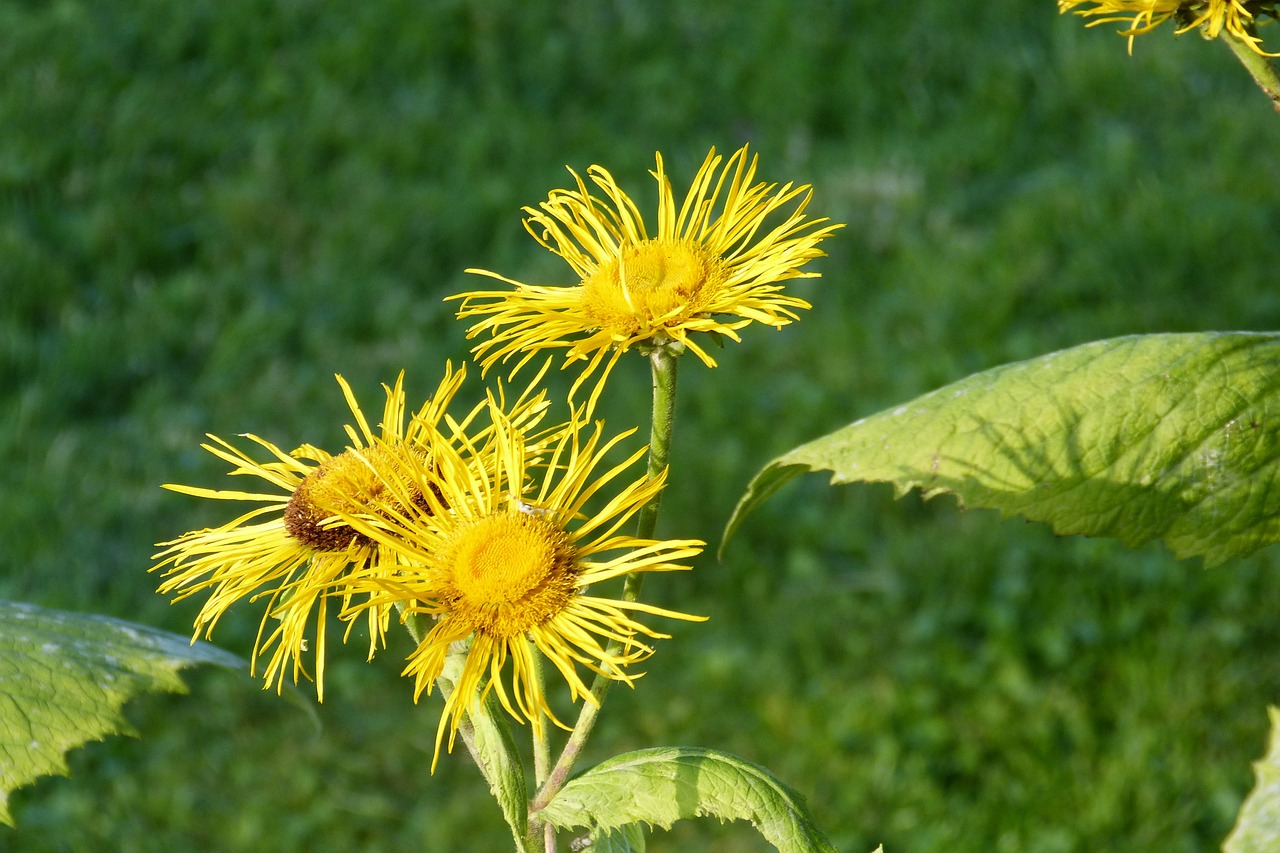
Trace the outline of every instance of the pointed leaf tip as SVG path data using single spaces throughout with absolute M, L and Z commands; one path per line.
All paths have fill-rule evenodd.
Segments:
M 926 497 L 952 493 L 965 508 L 989 508 L 1051 524 L 1056 533 L 1116 537 L 1131 547 L 1159 538 L 1179 557 L 1202 556 L 1210 566 L 1280 540 L 1280 334 L 1232 332 L 1132 336 L 1099 341 L 981 372 L 800 446 L 768 463 L 751 482 L 727 525 L 724 542 L 762 501 L 801 471 L 830 471 L 832 483 L 889 482 L 899 495 L 918 487 Z
M 247 662 L 211 645 L 122 620 L 97 615 L 51 610 L 25 604 L 0 601 L 0 823 L 14 824 L 8 808 L 8 793 L 44 775 L 64 775 L 68 772 L 64 754 L 71 749 L 110 734 L 134 734 L 120 711 L 125 701 L 145 691 L 186 692 L 177 672 L 184 667 L 205 663 L 247 669 Z

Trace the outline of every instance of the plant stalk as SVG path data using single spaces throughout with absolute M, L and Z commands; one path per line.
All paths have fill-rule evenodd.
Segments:
M 500 777 L 509 772 L 506 768 L 519 767 L 519 760 L 509 730 L 499 716 L 495 698 L 490 694 L 476 711 L 480 715 L 482 724 L 486 726 L 488 750 L 482 749 L 477 740 L 476 722 L 468 712 L 457 729 L 471 757 L 502 807 L 504 815 L 511 829 L 517 853 L 534 853 L 540 843 L 527 824 L 522 824 L 523 815 L 512 812 L 499 793 L 510 780 Z M 435 682 L 443 698 L 447 699 L 454 689 L 457 677 L 461 672 L 469 645 L 465 642 L 452 644 L 446 660 L 445 669 Z M 429 631 L 428 618 L 420 613 L 404 614 L 402 604 L 396 604 L 404 617 L 402 623 L 415 643 L 420 643 Z M 518 787 L 523 788 L 521 774 L 516 774 Z
M 649 354 L 653 386 L 652 418 L 647 473 L 651 479 L 667 469 L 675 410 L 678 354 L 660 345 Z M 597 673 L 592 683 L 589 700 L 584 700 L 577 720 L 555 765 L 550 771 L 530 805 L 530 814 L 534 815 L 552 801 L 567 782 L 574 765 L 579 757 L 596 722 L 599 712 L 613 679 Z M 656 527 L 661 497 L 660 491 L 638 512 L 636 538 L 652 538 Z M 644 575 L 638 572 L 627 575 L 624 582 L 623 599 L 630 602 L 639 599 Z M 621 654 L 622 642 L 613 639 L 608 646 L 609 655 Z
M 1250 44 L 1223 28 L 1220 33 L 1220 38 L 1224 40 L 1258 86 L 1271 102 L 1276 111 L 1280 113 L 1280 80 L 1275 67 L 1267 57 L 1257 52 Z
M 547 777 L 550 766 L 550 740 L 547 728 L 549 722 L 543 718 L 538 726 L 531 725 L 532 735 L 535 781 L 535 789 L 541 786 Z M 556 853 L 556 838 L 555 827 L 548 823 L 545 824 L 534 815 L 530 815 L 528 822 L 529 849 L 535 849 L 539 844 L 539 836 L 541 836 L 541 845 L 547 853 Z M 541 692 L 544 686 L 544 673 L 542 657 L 536 653 L 531 656 L 533 669 L 532 676 L 536 681 Z

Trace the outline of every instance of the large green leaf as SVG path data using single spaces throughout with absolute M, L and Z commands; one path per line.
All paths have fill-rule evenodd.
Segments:
M 1224 853 L 1272 853 L 1280 849 L 1280 709 L 1271 706 L 1268 710 L 1271 722 L 1270 742 L 1266 755 L 1254 765 L 1256 784 L 1242 806 L 1235 827 L 1223 846 Z
M 68 774 L 64 754 L 72 748 L 110 734 L 135 734 L 119 710 L 127 700 L 145 691 L 186 691 L 177 671 L 193 664 L 210 663 L 233 668 L 248 667 L 244 660 L 203 642 L 192 644 L 189 638 L 112 618 L 44 609 L 26 604 L 0 601 L 0 821 L 12 825 L 8 804 L 9 792 L 43 775 Z
M 1280 335 L 1269 333 L 1200 333 L 1133 336 L 1096 342 L 982 372 L 859 421 L 777 457 L 755 476 L 730 519 L 721 548 L 750 510 L 800 472 L 831 470 L 833 483 L 891 482 L 899 495 L 917 486 L 928 496 L 953 493 L 962 506 L 989 508 L 1051 524 L 1057 533 L 1115 537 L 1132 546 L 1160 538 L 1179 556 L 1203 556 L 1209 565 L 1256 550 L 1280 538 Z
M 712 815 L 722 820 L 748 820 L 773 845 L 785 853 L 802 853 L 835 851 L 814 823 L 801 796 L 759 766 L 722 752 L 690 747 L 650 748 L 613 757 L 570 781 L 539 815 L 558 828 L 584 827 L 604 832 L 640 822 L 668 829 L 676 820 Z

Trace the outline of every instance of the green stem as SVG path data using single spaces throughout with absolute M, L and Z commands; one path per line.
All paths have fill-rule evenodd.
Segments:
M 541 726 L 531 726 L 532 732 L 535 779 L 535 785 L 540 786 L 546 779 L 550 764 L 550 743 L 545 720 Z M 533 672 L 532 676 L 536 680 L 539 690 L 543 690 L 544 678 L 542 659 L 539 654 L 531 655 Z
M 654 478 L 667 468 L 674 421 L 678 354 L 660 345 L 649 354 L 653 384 L 653 405 L 647 476 Z M 597 673 L 590 688 L 591 701 L 584 701 L 577 721 L 556 763 L 547 776 L 530 805 L 530 814 L 534 815 L 552 801 L 567 782 L 570 774 L 584 747 L 598 717 L 599 712 L 613 679 Z M 638 512 L 636 537 L 651 538 L 656 528 L 661 496 L 660 491 Z M 633 573 L 625 577 L 623 599 L 630 602 L 639 599 L 644 573 Z M 622 652 L 622 643 L 615 640 L 610 642 L 607 651 L 611 656 Z
M 468 646 L 464 643 L 456 643 L 451 646 L 447 655 L 445 669 L 436 680 L 436 685 L 443 699 L 447 700 L 456 685 L 456 677 L 461 671 L 461 664 L 465 662 Z M 458 731 L 470 755 L 492 788 L 494 783 L 490 773 L 490 762 L 486 761 L 476 743 L 474 722 L 468 714 L 459 723 Z
M 1223 28 L 1219 36 L 1225 41 L 1236 57 L 1245 68 L 1262 91 L 1270 100 L 1275 110 L 1280 111 L 1280 81 L 1276 69 L 1266 56 L 1259 53 L 1247 42 Z
M 405 602 L 397 601 L 395 607 L 402 617 L 402 623 L 415 644 L 420 644 L 422 639 L 429 630 L 427 623 L 427 617 L 420 613 L 405 613 Z
M 648 466 L 648 476 L 652 479 L 661 474 L 668 466 L 675 411 L 678 353 L 672 353 L 667 347 L 658 347 L 650 355 L 653 389 L 653 404 Z M 638 516 L 636 537 L 641 538 L 651 538 L 655 531 L 662 493 L 658 492 L 641 510 Z M 628 575 L 627 580 L 637 579 L 635 592 L 638 597 L 640 573 Z M 626 600 L 635 600 L 634 596 Z
M 458 730 L 469 753 L 485 779 L 498 802 L 511 829 L 517 853 L 534 853 L 539 845 L 539 839 L 527 822 L 522 800 L 527 796 L 519 757 L 508 727 L 503 720 L 492 692 L 481 704 L 463 718 Z M 444 670 L 435 682 L 443 698 L 447 699 L 452 692 L 461 673 L 470 644 L 462 641 L 452 645 L 446 658 Z M 404 614 L 403 623 L 414 642 L 420 644 L 430 629 L 429 618 L 419 613 Z M 403 612 L 402 605 L 396 605 Z
M 535 778 L 535 788 L 540 787 L 547 777 L 550 767 L 550 741 L 546 720 L 542 720 L 542 725 L 531 726 L 532 734 Z M 541 844 L 547 853 L 555 853 L 556 847 L 555 827 L 548 823 L 544 824 L 534 814 L 528 818 L 528 833 L 529 849 L 536 849 L 540 834 L 542 838 Z M 532 657 L 533 676 L 541 692 L 544 685 L 544 674 L 542 656 L 535 653 Z

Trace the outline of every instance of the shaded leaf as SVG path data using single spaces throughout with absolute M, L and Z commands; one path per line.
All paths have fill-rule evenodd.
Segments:
M 586 853 L 645 853 L 646 842 L 643 828 L 637 824 L 631 824 L 612 830 L 599 830 L 574 840 L 570 845 L 570 850 Z
M 1271 723 L 1271 730 L 1267 754 L 1259 761 L 1254 763 L 1255 786 L 1242 805 L 1235 827 L 1223 845 L 1224 853 L 1270 853 L 1280 849 L 1280 709 L 1271 706 L 1268 711 Z
M 496 699 L 491 693 L 485 701 L 472 709 L 467 718 L 467 723 L 472 727 L 476 753 L 481 770 L 511 829 L 518 849 L 523 845 L 523 836 L 527 826 L 527 794 L 523 766 L 509 727 L 501 715 Z
M 111 734 L 135 734 L 119 710 L 128 699 L 147 691 L 187 691 L 177 671 L 196 664 L 210 663 L 232 668 L 247 668 L 247 662 L 205 642 L 190 643 L 189 638 L 110 617 L 45 609 L 25 604 L 0 601 L 0 821 L 12 825 L 8 804 L 9 792 L 42 776 L 69 773 L 64 755 L 70 749 Z
M 859 421 L 777 457 L 755 476 L 728 523 L 721 549 L 746 515 L 790 479 L 805 471 L 831 470 L 833 483 L 890 482 L 898 495 L 919 487 L 927 497 L 953 493 L 963 507 L 991 509 L 1049 523 L 1057 533 L 1116 537 L 1131 547 L 1160 538 L 1180 557 L 1203 556 L 1208 566 L 1255 550 L 1280 539 L 1280 335 L 1269 333 L 1200 333 L 1132 336 L 1096 342 L 982 372 Z
M 711 815 L 722 820 L 748 820 L 773 845 L 785 853 L 835 850 L 815 825 L 801 796 L 763 768 L 739 758 L 717 751 L 688 747 L 670 747 L 641 750 L 613 757 L 569 782 L 539 816 L 560 828 L 582 827 L 606 831 L 642 822 L 668 829 L 677 820 Z

